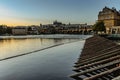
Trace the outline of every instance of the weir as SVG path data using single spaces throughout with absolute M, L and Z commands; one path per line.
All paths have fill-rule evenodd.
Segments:
M 76 73 L 71 75 L 70 77 L 74 78 L 76 80 L 120 80 L 120 45 L 119 45 L 112 41 L 103 37 L 98 36 L 95 36 L 91 37 L 87 39 L 86 40 L 84 47 L 81 53 L 80 57 L 76 63 L 75 64 L 73 71 L 77 72 Z

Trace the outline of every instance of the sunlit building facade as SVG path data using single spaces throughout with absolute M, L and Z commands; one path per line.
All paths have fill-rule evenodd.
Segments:
M 25 27 L 16 27 L 12 29 L 12 34 L 15 35 L 27 35 L 27 28 Z
M 118 11 L 114 8 L 111 9 L 107 7 L 104 7 L 102 11 L 99 12 L 98 17 L 98 21 L 103 21 L 106 27 L 106 32 L 109 33 L 110 33 L 110 28 L 114 26 L 119 26 L 120 24 L 120 12 Z

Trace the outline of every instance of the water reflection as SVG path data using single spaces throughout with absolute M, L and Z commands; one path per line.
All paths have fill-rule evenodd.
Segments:
M 10 59 L 8 60 L 0 61 L 0 80 L 74 80 L 68 76 L 74 73 L 72 70 L 74 63 L 77 59 L 77 58 L 80 54 L 82 47 L 83 49 L 84 41 L 77 41 L 79 42 L 75 42 L 58 46 L 44 50 L 36 52 L 33 54 L 31 54 L 24 56 L 19 57 Z M 46 41 L 49 41 L 54 43 L 54 39 L 50 39 Z M 61 42 L 68 41 L 67 40 L 60 40 L 60 43 Z M 41 39 L 37 39 L 38 41 L 38 43 L 42 40 Z M 33 42 L 32 41 L 28 39 L 28 41 L 31 42 Z M 43 43 L 44 41 L 44 39 L 42 39 Z M 22 41 L 27 41 L 27 39 L 25 40 Z M 68 40 L 69 41 L 74 41 L 72 40 Z M 59 43 L 59 40 L 58 42 L 56 43 Z
M 80 39 L 43 39 L 39 38 L 29 39 L 26 38 L 14 39 L 11 38 L 11 39 L 0 40 L 0 59 L 1 59 L 12 56 L 18 55 L 29 52 L 36 50 L 42 49 L 50 46 L 56 45 L 61 43 L 65 43 L 78 40 Z

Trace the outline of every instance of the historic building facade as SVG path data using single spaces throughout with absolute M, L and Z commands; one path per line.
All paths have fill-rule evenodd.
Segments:
M 120 26 L 120 12 L 118 11 L 114 8 L 111 9 L 107 7 L 106 7 L 104 8 L 103 9 L 103 10 L 99 12 L 98 17 L 98 21 L 103 21 L 106 27 L 106 32 L 109 33 L 110 32 L 110 28 L 114 26 Z

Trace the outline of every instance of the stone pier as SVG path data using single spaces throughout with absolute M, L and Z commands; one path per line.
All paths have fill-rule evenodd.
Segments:
M 73 71 L 77 72 L 76 73 L 71 75 L 70 77 L 71 77 L 77 80 L 120 80 L 120 45 L 117 44 L 113 42 L 112 41 L 102 37 L 98 36 L 94 36 L 92 37 L 87 39 L 86 41 L 83 49 L 79 59 L 78 60 L 75 64 Z

